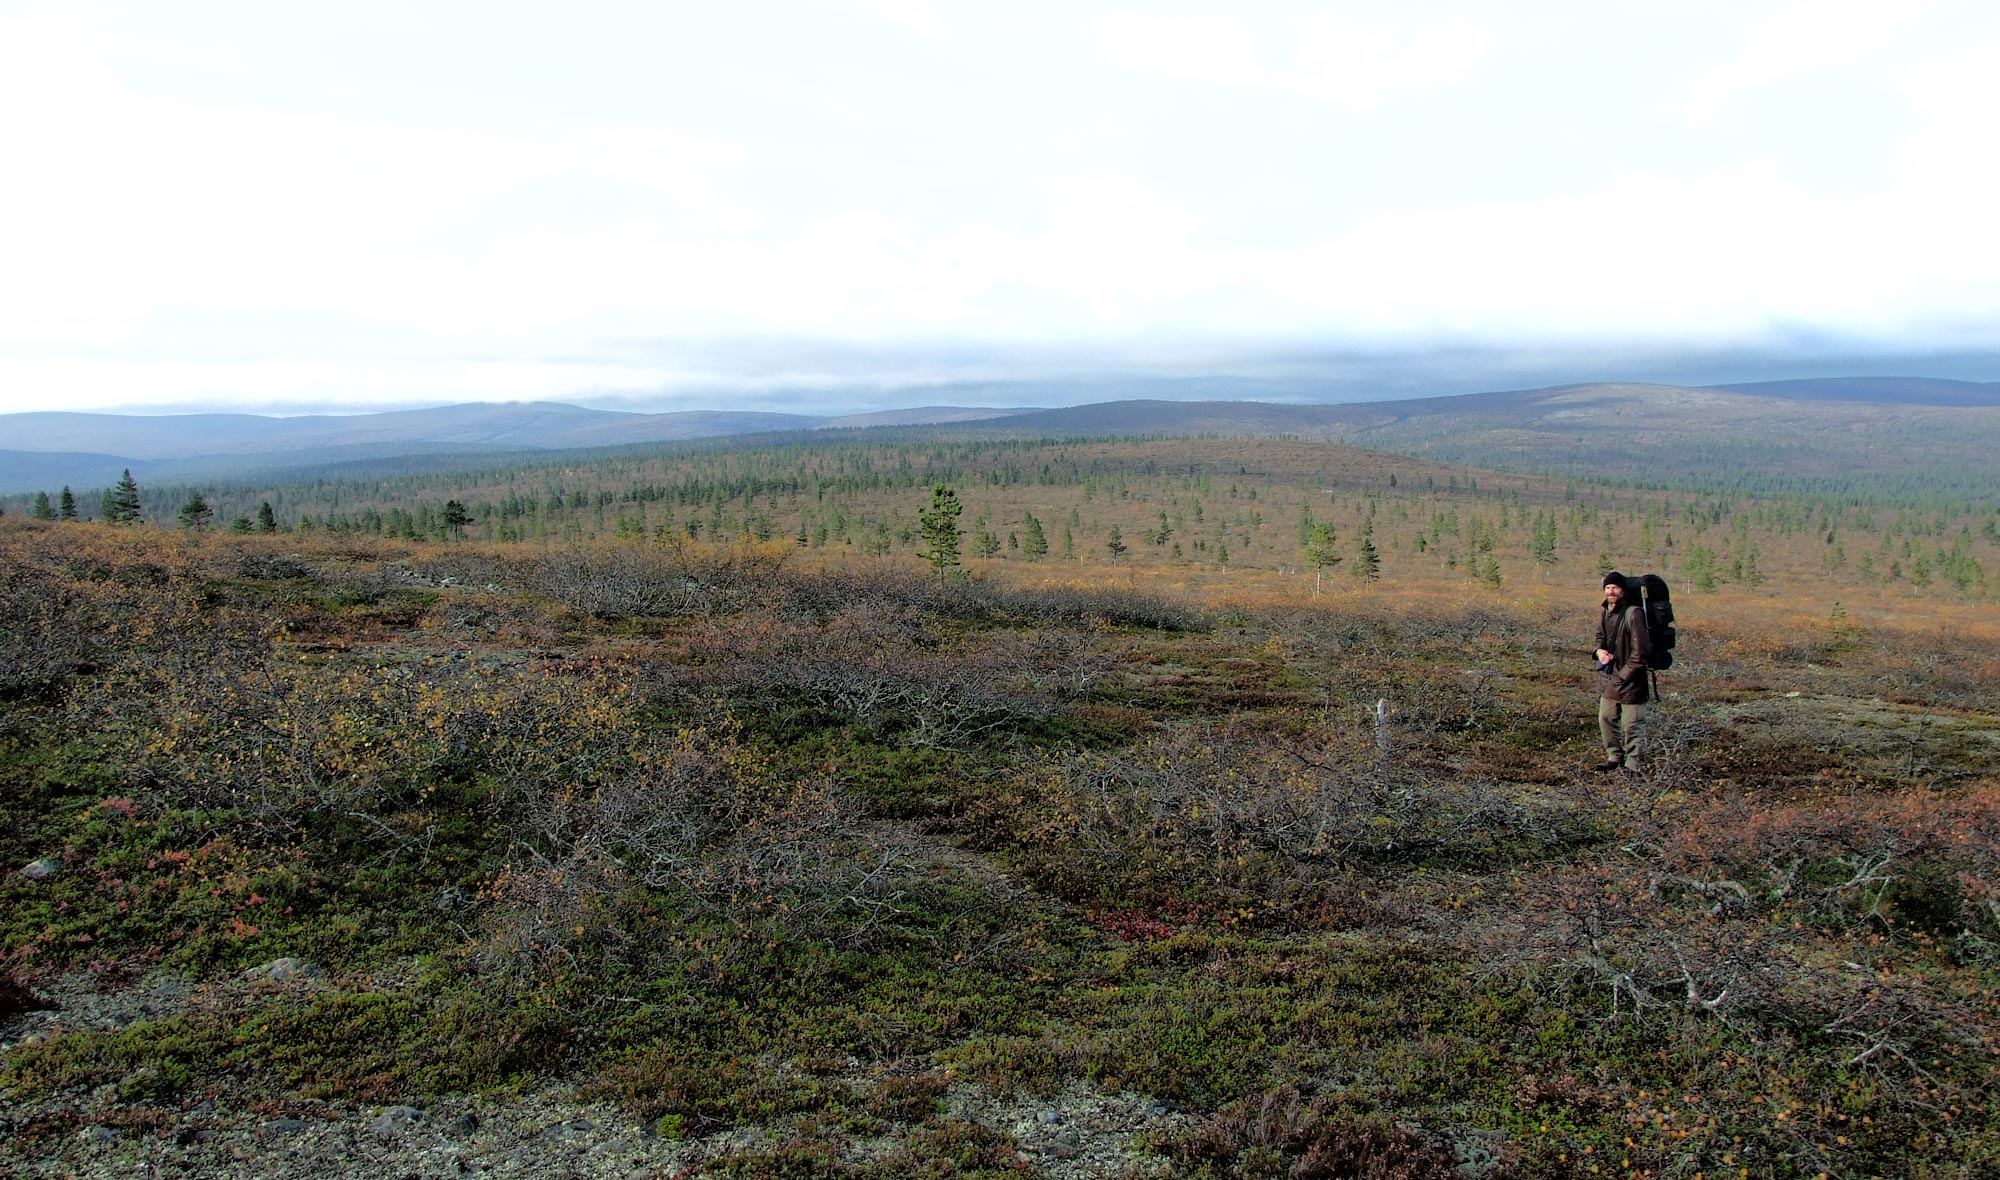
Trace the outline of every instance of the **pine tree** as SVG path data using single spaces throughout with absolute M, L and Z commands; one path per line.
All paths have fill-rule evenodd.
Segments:
M 240 513 L 230 521 L 229 530 L 232 534 L 243 535 L 250 534 L 253 530 L 253 524 L 247 513 Z
M 78 519 L 78 511 L 75 497 L 69 486 L 65 485 L 61 490 L 59 497 L 58 515 L 61 520 L 72 521 Z
M 1339 564 L 1342 558 L 1337 545 L 1333 528 L 1327 522 L 1310 521 L 1304 545 L 1304 556 L 1307 563 L 1315 572 L 1315 594 L 1319 593 L 1325 569 Z
M 272 506 L 269 501 L 263 501 L 258 510 L 256 520 L 256 531 L 263 534 L 273 534 L 279 531 Z
M 118 482 L 104 493 L 102 504 L 102 516 L 108 522 L 116 524 L 134 523 L 140 519 L 142 508 L 138 486 L 128 467 Z
M 1129 548 L 1122 539 L 1121 531 L 1115 523 L 1110 529 L 1106 546 L 1114 560 L 1122 560 L 1126 554 Z
M 946 484 L 933 485 L 930 505 L 919 512 L 920 533 L 926 546 L 921 554 L 942 582 L 949 570 L 961 564 L 960 546 L 963 535 L 956 521 L 964 509 L 954 489 Z
M 47 521 L 52 521 L 57 518 L 49 496 L 45 491 L 38 491 L 35 495 L 29 514 L 32 519 Z

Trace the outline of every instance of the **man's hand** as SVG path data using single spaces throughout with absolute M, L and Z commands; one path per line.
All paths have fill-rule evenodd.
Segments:
M 1600 648 L 1596 650 L 1596 657 L 1599 664 L 1610 664 L 1613 660 L 1613 654 L 1606 649 Z

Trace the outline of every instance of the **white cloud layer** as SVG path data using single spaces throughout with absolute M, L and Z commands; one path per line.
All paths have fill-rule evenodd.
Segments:
M 800 376 L 776 359 L 781 340 L 852 341 L 887 350 L 964 340 L 1098 366 L 1186 355 L 1173 341 L 1204 340 L 1240 357 L 1268 342 L 1743 346 L 1800 328 L 1881 348 L 2000 347 L 2000 165 L 1986 146 L 2000 97 L 2000 17 L 1981 4 L 1699 5 L 1672 18 L 1550 5 L 1361 8 L 1063 5 L 987 8 L 802 2 L 682 14 L 677 6 L 595 4 L 533 22 L 485 7 L 368 5 L 307 18 L 260 6 L 64 7 L 0 23 L 0 409 L 584 397 L 756 379 L 753 340 L 774 341 L 766 382 Z M 718 376 L 697 358 L 702 340 L 730 340 L 731 372 Z

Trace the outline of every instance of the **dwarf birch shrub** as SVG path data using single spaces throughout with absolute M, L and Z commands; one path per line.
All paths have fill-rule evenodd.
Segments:
M 734 725 L 721 717 L 708 727 L 634 734 L 615 769 L 587 783 L 555 782 L 510 792 L 505 812 L 516 820 L 506 863 L 483 895 L 490 904 L 479 958 L 496 977 L 540 987 L 589 952 L 618 953 L 659 913 L 708 929 L 723 942 L 778 931 L 795 938 L 864 941 L 897 919 L 911 876 L 921 864 L 913 846 L 866 826 L 861 810 L 826 782 L 776 774 L 762 755 L 740 742 Z
M 804 628 L 767 616 L 708 623 L 689 632 L 679 653 L 686 664 L 673 668 L 670 691 L 693 699 L 718 694 L 768 710 L 805 709 L 812 715 L 915 747 L 961 747 L 988 731 L 1050 715 L 1049 692 L 1033 662 L 1033 653 L 1016 641 L 954 641 L 922 627 L 917 619 L 882 614 L 866 603 L 838 613 L 820 627 Z
M 514 580 L 582 615 L 603 619 L 639 616 L 700 616 L 732 614 L 769 595 L 790 549 L 780 544 L 746 544 L 727 546 L 698 546 L 675 542 L 652 545 L 624 544 L 580 546 L 557 550 L 530 561 L 518 561 Z

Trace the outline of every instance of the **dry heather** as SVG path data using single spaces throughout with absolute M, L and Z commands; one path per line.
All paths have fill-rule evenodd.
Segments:
M 941 581 L 896 558 L 820 560 L 810 546 L 647 541 L 541 549 L 307 535 L 209 537 L 8 519 L 0 524 L 0 1165 L 12 1172 L 376 1173 L 482 1166 L 744 1177 L 1174 1174 L 1188 1176 L 1985 1175 L 2000 1167 L 2000 931 L 1999 626 L 1958 600 L 1856 595 L 1837 613 L 1810 596 L 1740 586 L 1687 599 L 1681 663 L 1662 676 L 1651 766 L 1640 776 L 1595 776 L 1590 586 L 1509 593 L 1421 577 L 1315 586 L 1294 571 L 1180 582 L 1018 563 Z

